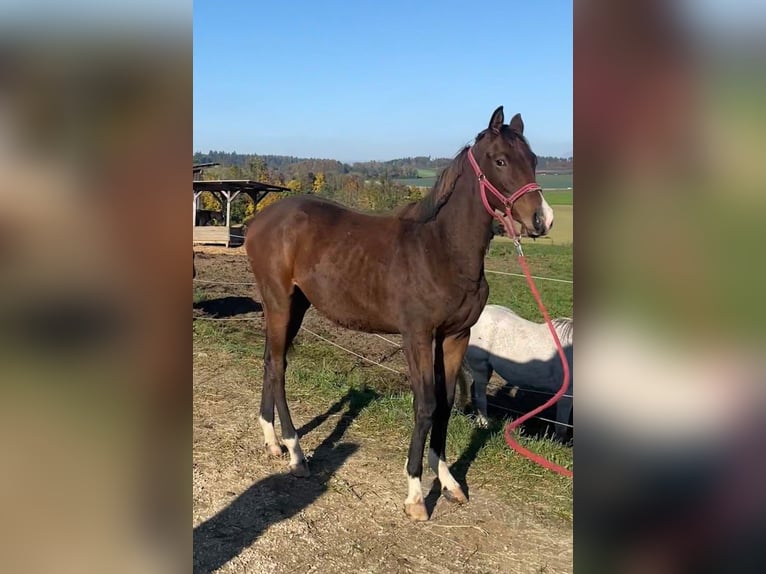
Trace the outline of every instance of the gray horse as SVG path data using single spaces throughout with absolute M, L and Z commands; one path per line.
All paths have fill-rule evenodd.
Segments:
M 496 305 L 487 305 L 476 323 L 471 329 L 470 339 L 463 363 L 463 370 L 469 373 L 473 380 L 472 394 L 468 392 L 466 372 L 459 377 L 460 390 L 466 404 L 470 396 L 477 411 L 477 421 L 480 426 L 487 426 L 487 405 L 486 388 L 493 371 L 510 384 L 523 389 L 538 390 L 552 395 L 559 390 L 563 380 L 563 369 L 551 333 L 545 323 L 539 324 L 526 320 L 507 308 Z M 567 436 L 567 426 L 573 406 L 573 380 L 570 378 L 570 387 L 566 394 L 557 402 L 556 437 L 564 441 Z M 559 317 L 553 323 L 565 352 L 572 373 L 573 320 Z

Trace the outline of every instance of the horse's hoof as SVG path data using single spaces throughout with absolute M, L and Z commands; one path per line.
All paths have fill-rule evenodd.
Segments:
M 273 445 L 266 444 L 265 447 L 268 454 L 274 457 L 281 457 L 283 453 L 282 446 L 278 444 L 271 444 Z
M 425 505 L 423 501 L 412 503 L 405 503 L 404 509 L 405 513 L 412 521 L 423 522 L 428 521 L 429 519 L 428 513 Z
M 304 478 L 310 476 L 310 471 L 306 460 L 304 459 L 296 464 L 289 465 L 289 470 L 292 475 L 298 477 Z
M 463 504 L 468 502 L 467 498 L 460 487 L 456 487 L 455 489 L 451 490 L 445 488 L 442 490 L 442 494 L 447 501 L 452 503 Z

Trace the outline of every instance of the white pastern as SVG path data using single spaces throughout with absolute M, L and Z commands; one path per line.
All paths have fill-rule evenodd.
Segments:
M 259 417 L 259 422 L 264 436 L 265 444 L 269 446 L 277 446 L 279 445 L 273 423 L 268 423 L 263 417 Z
M 406 504 L 411 504 L 423 502 L 423 498 L 420 478 L 408 476 L 408 495 L 405 501 Z
M 441 459 L 433 449 L 429 449 L 428 457 L 429 465 L 431 468 L 437 475 L 442 487 L 451 490 L 460 489 L 459 485 L 450 472 L 447 464 L 445 460 Z
M 489 426 L 489 421 L 486 416 L 480 413 L 478 413 L 475 418 L 475 423 L 477 427 L 483 429 L 487 429 Z
M 291 439 L 283 439 L 283 441 L 288 450 L 290 457 L 290 466 L 295 466 L 299 464 L 306 459 L 299 444 L 298 438 L 296 437 Z

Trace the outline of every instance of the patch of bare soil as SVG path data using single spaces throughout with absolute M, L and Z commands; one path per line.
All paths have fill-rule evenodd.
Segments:
M 407 485 L 403 470 L 407 448 L 365 435 L 354 421 L 370 399 L 352 392 L 337 403 L 323 407 L 292 401 L 290 405 L 312 473 L 311 478 L 294 478 L 286 472 L 287 460 L 268 457 L 257 420 L 260 397 L 260 377 L 253 377 L 261 357 L 246 365 L 232 363 L 224 350 L 194 348 L 194 451 L 193 476 L 194 572 L 262 573 L 301 572 L 365 573 L 370 572 L 556 573 L 572 571 L 572 528 L 537 517 L 532 507 L 512 508 L 488 488 L 472 484 L 470 468 L 467 475 L 469 503 L 462 506 L 450 504 L 432 487 L 433 473 L 425 470 L 423 487 L 432 516 L 428 523 L 411 523 L 402 510 Z M 211 254 L 197 246 L 197 279 L 253 282 L 244 256 L 232 250 Z M 305 324 L 317 333 L 331 333 L 333 339 L 369 356 L 390 354 L 390 343 L 337 328 L 312 311 Z M 254 286 L 220 286 L 198 283 L 205 288 L 205 302 L 220 297 L 256 295 Z M 385 363 L 404 371 L 400 352 Z M 260 317 L 260 312 L 250 309 L 233 316 Z M 197 307 L 195 314 L 211 314 Z

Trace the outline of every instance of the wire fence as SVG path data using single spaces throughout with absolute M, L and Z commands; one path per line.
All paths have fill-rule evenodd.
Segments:
M 393 368 L 358 353 L 351 349 L 345 347 L 311 330 L 304 326 L 301 326 L 301 330 L 328 344 L 341 350 L 348 354 L 368 363 L 372 365 L 404 377 L 409 377 L 408 373 Z M 195 320 L 218 322 L 241 321 L 251 321 L 259 319 L 255 316 L 237 317 L 198 317 L 192 318 Z M 512 413 L 521 415 L 525 414 L 524 412 L 504 406 L 488 398 L 488 404 L 497 409 Z M 570 428 L 574 427 L 570 424 L 549 419 L 538 415 L 539 416 L 532 417 L 548 423 L 561 425 Z M 529 392 L 551 396 L 556 393 L 518 387 L 523 392 Z M 401 347 L 398 343 L 378 334 L 371 334 L 394 346 Z M 568 394 L 563 397 L 573 397 Z M 212 280 L 210 283 L 219 283 Z
M 354 357 L 385 370 L 407 378 L 408 374 L 383 364 L 345 347 L 301 325 L 301 330 L 328 344 L 337 348 Z M 193 282 L 200 284 L 245 287 L 256 287 L 256 282 L 226 281 L 194 278 Z M 253 315 L 244 317 L 196 317 L 193 319 L 220 322 L 257 320 Z M 573 280 L 569 279 L 539 276 L 531 276 L 536 280 L 573 285 Z M 484 269 L 485 273 L 517 278 L 526 278 L 523 274 L 490 269 Z M 497 409 L 516 414 L 523 415 L 522 411 L 510 408 L 493 401 L 488 400 L 488 404 Z M 523 392 L 551 396 L 556 393 L 541 390 L 521 387 L 515 387 Z M 538 415 L 534 417 L 547 423 L 561 425 L 568 428 L 574 428 L 571 424 L 552 420 Z M 400 344 L 379 334 L 372 335 L 394 346 L 401 348 Z M 244 239 L 243 235 L 230 234 L 230 237 Z M 562 396 L 572 398 L 572 394 L 566 394 Z
M 217 280 L 207 280 L 194 278 L 193 281 L 198 283 L 205 284 L 235 285 L 244 286 L 254 286 L 257 284 L 253 282 L 229 282 Z M 536 280 L 555 282 L 573 285 L 573 280 L 538 276 L 531 276 Z M 524 278 L 526 277 L 522 274 L 488 269 L 484 269 L 485 273 L 489 273 L 514 277 Z

